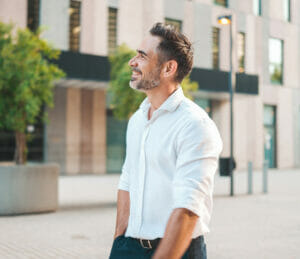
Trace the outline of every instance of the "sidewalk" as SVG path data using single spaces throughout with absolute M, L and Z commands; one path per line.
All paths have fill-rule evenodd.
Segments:
M 293 259 L 300 258 L 300 199 L 300 170 L 269 170 L 269 194 L 262 194 L 262 172 L 254 172 L 254 195 L 247 195 L 247 175 L 243 173 L 235 173 L 235 197 L 229 197 L 229 178 L 216 176 L 215 189 L 214 210 L 211 225 L 211 233 L 206 236 L 209 259 L 245 259 L 249 258 L 262 259 Z M 61 176 L 59 182 L 59 195 L 60 209 L 55 213 L 8 217 L 0 217 L 0 258 L 6 259 L 29 258 L 62 258 L 103 259 L 108 258 L 115 223 L 116 207 L 116 192 L 119 175 L 107 175 L 103 176 Z

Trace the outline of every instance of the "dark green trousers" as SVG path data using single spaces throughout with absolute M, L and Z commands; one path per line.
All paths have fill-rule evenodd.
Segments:
M 143 248 L 139 242 L 135 239 L 128 237 L 123 236 L 119 236 L 114 240 L 109 259 L 150 259 L 154 253 L 156 248 L 150 249 Z M 182 259 L 207 259 L 206 250 L 206 245 L 203 236 L 193 239 Z

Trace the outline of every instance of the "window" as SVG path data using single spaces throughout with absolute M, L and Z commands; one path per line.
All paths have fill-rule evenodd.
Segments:
M 226 7 L 228 6 L 228 4 L 227 0 L 214 0 L 214 2 L 217 6 L 218 5 Z
M 284 7 L 283 5 L 284 17 L 285 21 L 290 22 L 291 20 L 291 5 L 290 7 L 291 1 L 289 0 L 283 0 Z
M 172 25 L 179 31 L 181 32 L 182 30 L 182 21 L 168 18 L 165 18 L 165 24 Z
M 263 112 L 264 116 L 263 120 L 264 122 L 264 160 L 269 162 L 268 163 L 269 168 L 275 168 L 276 166 L 276 152 L 277 154 L 276 147 L 277 146 L 276 139 L 276 106 L 264 105 L 264 110 Z
M 255 15 L 260 16 L 262 15 L 262 5 L 261 0 L 253 0 L 253 10 Z
M 273 38 L 269 39 L 269 67 L 270 79 L 271 83 L 276 84 L 282 84 L 283 82 L 283 41 L 279 39 L 278 39 Z
M 238 34 L 238 38 L 237 45 L 238 43 L 237 50 L 238 58 L 239 72 L 241 73 L 245 72 L 245 33 L 241 32 L 239 32 Z
M 115 52 L 117 47 L 117 9 L 115 8 L 109 8 L 108 23 L 108 53 L 111 54 Z
M 69 13 L 70 24 L 69 27 L 69 47 L 71 51 L 79 52 L 80 40 L 80 29 L 81 31 L 80 22 L 81 2 L 79 1 L 71 0 L 70 4 Z
M 31 31 L 35 31 L 38 29 L 39 23 L 39 9 L 40 1 L 38 0 L 28 0 L 27 5 L 27 26 Z
M 219 49 L 220 33 L 220 29 L 216 27 L 213 27 L 213 39 L 212 44 L 213 62 L 213 69 L 219 69 Z

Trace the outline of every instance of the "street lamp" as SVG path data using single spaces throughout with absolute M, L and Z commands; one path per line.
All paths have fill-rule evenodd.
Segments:
M 230 185 L 230 195 L 233 196 L 234 194 L 234 183 L 233 166 L 234 162 L 233 157 L 233 88 L 232 79 L 233 75 L 232 58 L 232 44 L 233 46 L 232 37 L 232 15 L 224 15 L 218 17 L 218 23 L 222 25 L 229 25 L 230 27 L 230 68 L 229 72 L 228 83 L 230 98 L 230 153 L 229 168 L 230 180 L 231 178 Z

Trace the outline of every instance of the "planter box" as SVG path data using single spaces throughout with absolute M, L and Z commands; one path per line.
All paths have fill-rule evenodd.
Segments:
M 59 166 L 55 164 L 29 164 L 25 165 L 0 165 L 0 215 L 9 215 L 33 213 L 56 211 L 58 207 L 58 186 Z

